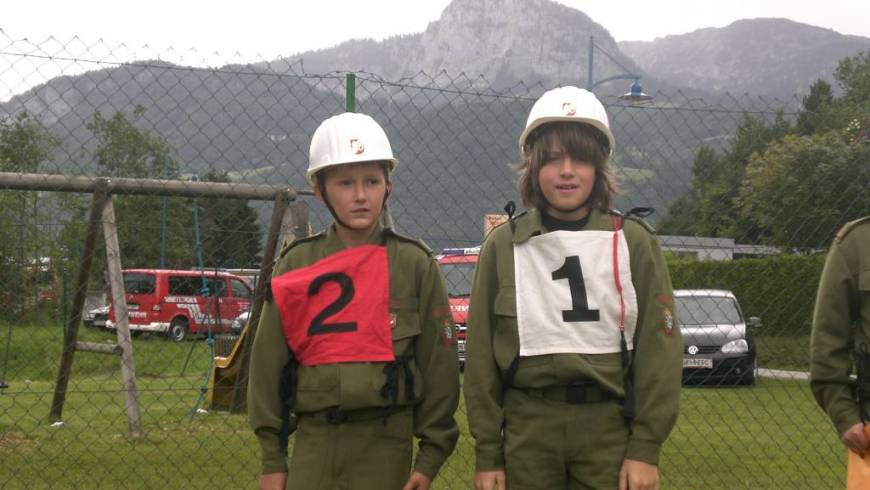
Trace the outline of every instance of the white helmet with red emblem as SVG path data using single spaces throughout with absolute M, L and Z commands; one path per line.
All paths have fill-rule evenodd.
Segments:
M 572 86 L 566 86 L 547 91 L 537 100 L 531 110 L 524 130 L 519 139 L 520 154 L 525 154 L 528 138 L 533 131 L 544 124 L 555 122 L 576 122 L 588 124 L 599 130 L 607 139 L 609 148 L 607 154 L 612 154 L 615 144 L 614 138 L 609 126 L 608 117 L 604 107 L 592 92 Z
M 389 170 L 392 171 L 398 163 L 392 152 L 388 138 L 380 125 L 369 116 L 357 113 L 345 113 L 328 118 L 322 122 L 312 137 L 309 154 L 309 164 L 306 177 L 313 187 L 316 183 L 316 174 L 327 167 L 344 164 L 355 163 L 385 161 L 389 163 Z

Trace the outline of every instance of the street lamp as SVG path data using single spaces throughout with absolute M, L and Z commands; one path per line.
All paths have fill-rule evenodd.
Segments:
M 591 91 L 597 86 L 609 81 L 625 79 L 634 80 L 629 92 L 618 97 L 619 99 L 636 102 L 651 100 L 653 97 L 643 92 L 639 81 L 642 76 L 632 73 L 619 62 L 603 49 L 595 45 L 594 40 L 594 36 L 589 36 L 588 59 L 588 67 L 587 90 Z M 608 58 L 625 71 L 625 73 L 612 76 L 596 81 L 594 80 L 593 71 L 594 52 L 595 48 L 599 50 Z

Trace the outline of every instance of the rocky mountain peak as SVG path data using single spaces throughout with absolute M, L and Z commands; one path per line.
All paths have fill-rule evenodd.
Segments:
M 596 44 L 631 69 L 637 68 L 619 49 L 609 32 L 584 13 L 549 0 L 455 0 L 446 7 L 438 20 L 429 24 L 421 39 L 422 55 L 416 62 L 422 70 L 434 73 L 444 71 L 454 74 L 463 73 L 473 76 L 481 75 L 487 80 L 498 85 L 526 81 L 551 80 L 560 83 L 584 84 L 586 79 L 589 36 L 594 36 Z M 617 69 L 610 60 L 604 59 L 595 65 L 602 78 Z
M 394 37 L 378 42 L 370 40 L 353 40 L 328 49 L 298 54 L 287 61 L 303 59 L 306 71 L 314 73 L 340 70 L 373 72 L 388 79 L 407 77 L 423 72 L 431 76 L 445 73 L 454 79 L 463 76 L 485 86 L 505 87 L 520 83 L 569 84 L 586 85 L 589 37 L 594 36 L 596 45 L 619 62 L 624 69 L 597 51 L 595 61 L 595 78 L 600 79 L 624 71 L 641 72 L 640 68 L 622 53 L 610 33 L 584 13 L 550 0 L 453 0 L 422 33 Z

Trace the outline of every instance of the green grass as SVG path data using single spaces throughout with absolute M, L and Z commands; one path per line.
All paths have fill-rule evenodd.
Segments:
M 768 336 L 760 335 L 756 337 L 759 366 L 766 368 L 799 371 L 809 371 L 809 354 L 810 334 L 789 336 Z
M 661 470 L 667 488 L 752 488 L 844 488 L 845 451 L 839 442 L 828 420 L 817 406 L 805 382 L 760 378 L 756 386 L 740 388 L 683 388 L 680 414 L 677 426 L 664 447 L 661 462 Z
M 117 357 L 77 352 L 61 427 L 51 427 L 47 421 L 62 340 L 58 327 L 15 327 L 12 350 L 15 356 L 8 377 L 11 387 L 0 394 L 0 488 L 255 488 L 259 465 L 259 449 L 244 416 L 213 412 L 190 416 L 209 365 L 208 351 L 201 342 L 176 344 L 156 339 L 135 339 L 134 348 L 145 437 L 128 439 Z M 679 422 L 664 448 L 660 465 L 664 488 L 678 489 L 783 488 L 843 488 L 845 454 L 828 422 L 813 401 L 805 382 L 760 379 L 757 386 L 746 388 L 684 388 Z M 458 447 L 436 482 L 435 488 L 469 488 L 473 469 L 473 451 L 462 404 L 457 416 L 462 433 Z M 82 336 L 94 341 L 111 339 L 111 335 L 82 328 Z M 185 375 L 179 372 L 192 344 L 195 348 Z

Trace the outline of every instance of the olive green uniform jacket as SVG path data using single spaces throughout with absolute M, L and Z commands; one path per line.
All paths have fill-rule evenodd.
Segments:
M 454 327 L 451 318 L 443 277 L 429 249 L 420 242 L 378 228 L 368 242 L 379 245 L 385 237 L 390 271 L 390 313 L 397 318 L 392 337 L 396 355 L 412 356 L 411 365 L 414 375 L 414 401 L 407 401 L 405 390 L 405 376 L 402 372 L 398 381 L 398 405 L 414 404 L 414 435 L 420 439 L 414 470 L 433 478 L 454 448 L 458 437 L 458 429 L 454 416 L 459 397 L 458 363 Z M 280 445 L 279 434 L 286 415 L 279 392 L 282 379 L 282 370 L 292 356 L 286 341 L 277 309 L 273 302 L 265 301 L 253 347 L 247 401 L 250 423 L 262 447 L 262 473 L 287 472 L 287 448 Z M 292 410 L 297 414 L 318 412 L 334 407 L 347 411 L 391 406 L 391 400 L 383 398 L 379 392 L 385 381 L 384 362 L 327 364 L 310 367 L 298 366 L 296 394 Z M 274 269 L 273 277 L 294 269 L 310 265 L 345 248 L 332 226 L 328 232 L 292 242 L 283 247 Z M 290 431 L 295 430 L 295 418 L 290 418 Z
M 845 225 L 837 235 L 827 256 L 817 294 L 814 313 L 811 343 L 811 389 L 820 406 L 825 410 L 840 435 L 861 421 L 855 394 L 856 387 L 850 377 L 853 365 L 853 353 L 862 346 L 870 352 L 870 261 L 870 216 Z M 870 379 L 864 382 L 870 388 Z
M 535 235 L 545 233 L 538 211 L 531 210 L 515 219 L 515 232 L 507 222 L 494 229 L 483 244 L 471 292 L 464 390 L 471 432 L 476 440 L 477 471 L 504 469 L 504 448 L 502 435 L 504 386 L 502 376 L 519 354 L 514 271 L 514 244 L 523 242 Z M 656 464 L 662 445 L 677 419 L 682 373 L 682 340 L 673 312 L 673 292 L 669 274 L 656 237 L 646 223 L 625 218 L 623 227 L 629 250 L 632 281 L 637 294 L 638 316 L 632 360 L 634 378 L 636 415 L 631 425 L 626 458 Z M 624 395 L 621 354 L 565 354 L 519 357 L 512 386 L 519 389 L 537 389 L 591 380 L 620 397 Z M 613 230 L 611 214 L 593 209 L 584 230 Z M 619 332 L 614 324 L 614 335 Z

